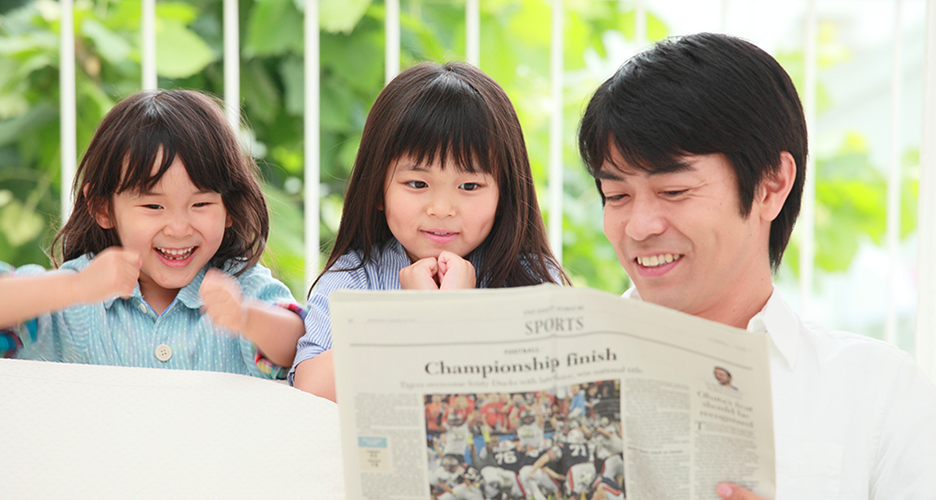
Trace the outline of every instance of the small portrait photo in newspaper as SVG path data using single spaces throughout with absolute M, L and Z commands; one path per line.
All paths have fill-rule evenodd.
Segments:
M 554 389 L 524 392 L 457 394 L 424 394 L 429 486 L 431 497 L 443 500 L 472 499 L 530 498 L 539 499 L 580 498 L 615 500 L 624 500 L 624 470 L 620 403 L 620 381 L 615 379 L 560 386 Z
M 709 388 L 713 390 L 719 388 L 731 391 L 738 391 L 738 388 L 733 383 L 732 373 L 722 366 L 715 366 L 713 369 L 713 374 L 718 386 Z

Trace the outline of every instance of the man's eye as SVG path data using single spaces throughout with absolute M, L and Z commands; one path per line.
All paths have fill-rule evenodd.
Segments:
M 420 189 L 424 188 L 428 186 L 428 184 L 422 181 L 409 181 L 405 184 L 413 188 Z
M 675 197 L 680 196 L 686 194 L 688 190 L 684 189 L 680 190 L 672 190 L 664 191 L 663 194 L 668 197 Z
M 480 188 L 482 186 L 478 183 L 472 182 L 468 182 L 460 185 L 460 188 L 468 191 L 472 191 Z

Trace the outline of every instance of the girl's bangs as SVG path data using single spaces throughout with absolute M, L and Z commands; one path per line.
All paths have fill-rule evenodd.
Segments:
M 496 175 L 494 162 L 490 161 L 496 141 L 492 141 L 489 136 L 493 121 L 489 111 L 480 101 L 480 95 L 461 81 L 446 78 L 444 84 L 438 84 L 441 78 L 427 86 L 425 96 L 399 112 L 396 131 L 390 142 L 390 159 L 408 156 L 420 164 L 428 164 L 438 160 L 443 170 L 450 159 L 460 172 L 482 172 L 492 176 Z
M 151 190 L 159 181 L 174 161 L 176 156 L 174 150 L 164 147 L 162 143 L 144 139 L 140 143 L 129 149 L 120 161 L 121 175 L 119 184 L 116 189 L 116 193 L 128 191 L 136 193 L 145 193 Z
M 198 151 L 192 145 L 217 143 L 216 139 L 204 137 L 204 133 L 190 136 L 190 143 L 184 139 L 183 134 L 167 132 L 168 126 L 162 126 L 163 130 L 154 133 L 151 126 L 148 135 L 139 137 L 137 143 L 130 147 L 121 164 L 122 177 L 117 192 L 130 191 L 144 193 L 153 189 L 177 158 L 181 161 L 190 180 L 198 189 L 223 193 L 230 188 L 230 173 L 225 175 L 226 160 L 209 148 L 202 148 Z

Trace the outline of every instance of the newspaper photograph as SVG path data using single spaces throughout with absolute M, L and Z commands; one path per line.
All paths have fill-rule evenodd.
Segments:
M 715 486 L 722 481 L 733 481 L 768 499 L 775 495 L 775 470 L 767 335 L 750 333 L 660 307 L 591 289 L 543 285 L 532 287 L 426 293 L 415 291 L 337 291 L 330 298 L 346 490 L 349 498 L 471 500 L 568 499 L 718 499 Z

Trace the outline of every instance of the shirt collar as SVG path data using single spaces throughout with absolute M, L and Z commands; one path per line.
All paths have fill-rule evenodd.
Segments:
M 767 333 L 775 349 L 792 370 L 795 366 L 797 349 L 799 340 L 800 321 L 798 317 L 780 296 L 775 287 L 764 308 L 750 319 L 747 326 L 748 331 L 754 333 Z M 642 300 L 636 288 L 632 287 L 623 294 L 623 298 Z
M 796 358 L 800 336 L 800 319 L 796 314 L 780 296 L 775 286 L 770 297 L 762 310 L 749 320 L 747 330 L 754 332 L 767 332 L 775 349 L 791 369 L 795 368 Z
M 189 284 L 180 289 L 174 301 L 180 303 L 190 309 L 198 309 L 204 304 L 199 292 L 200 287 L 207 271 L 211 266 L 210 262 L 204 266 Z M 139 284 L 138 282 L 129 298 L 132 302 L 145 301 L 141 293 Z M 119 297 L 115 296 L 104 301 L 104 307 L 109 309 Z
M 125 300 L 130 300 L 135 302 L 143 300 L 142 295 L 140 289 L 139 283 L 137 283 L 130 297 Z M 110 309 L 114 302 L 122 297 L 118 296 L 114 296 L 107 299 L 103 302 L 105 309 Z
M 204 303 L 199 292 L 202 283 L 207 271 L 211 266 L 210 262 L 202 268 L 189 284 L 180 289 L 175 300 L 181 303 L 191 309 L 199 309 Z

